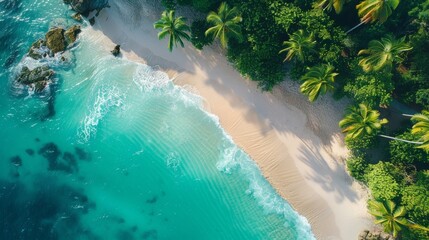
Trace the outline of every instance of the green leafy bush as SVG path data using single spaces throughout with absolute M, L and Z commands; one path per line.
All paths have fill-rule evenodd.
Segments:
M 205 35 L 205 31 L 210 27 L 209 23 L 205 20 L 197 20 L 192 23 L 191 28 L 191 41 L 192 43 L 196 48 L 201 50 L 203 47 L 212 44 L 213 40 L 212 38 Z
M 366 181 L 371 192 L 374 198 L 378 200 L 391 200 L 399 195 L 400 187 L 399 183 L 395 180 L 395 167 L 390 163 L 380 162 L 371 166 L 369 172 L 365 175 Z
M 397 163 L 408 164 L 419 162 L 428 162 L 428 156 L 424 150 L 416 148 L 415 144 L 408 143 L 400 141 L 389 141 L 390 148 L 389 146 L 390 154 L 390 158 L 393 163 Z M 416 141 L 416 137 L 409 132 L 406 132 L 395 137 L 406 140 Z
M 368 166 L 368 165 L 363 157 L 352 157 L 346 160 L 348 161 L 346 162 L 348 171 L 349 171 L 351 176 L 357 180 L 363 182 L 365 182 L 365 174 L 367 170 Z

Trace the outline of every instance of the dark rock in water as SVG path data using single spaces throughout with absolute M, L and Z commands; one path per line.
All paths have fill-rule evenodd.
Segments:
M 61 159 L 59 157 L 61 154 L 61 152 L 57 145 L 51 142 L 46 144 L 40 149 L 38 153 L 44 157 L 48 162 L 48 170 L 51 171 L 61 171 L 67 173 L 72 173 L 78 171 L 78 165 L 75 157 L 72 153 L 68 152 L 64 153 Z
M 61 152 L 58 147 L 55 143 L 54 143 L 51 142 L 46 144 L 37 152 L 41 155 L 46 159 L 48 160 L 49 164 L 49 170 L 55 170 L 57 167 L 58 158 L 61 154 Z
M 116 239 L 121 240 L 133 240 L 135 239 L 132 233 L 133 232 L 129 232 L 125 230 L 120 230 L 116 235 Z
M 12 157 L 10 158 L 10 162 L 14 165 L 18 167 L 21 166 L 22 166 L 22 161 L 21 157 L 17 156 Z
M 35 152 L 33 149 L 26 149 L 25 151 L 28 155 L 33 156 Z
M 80 160 L 84 160 L 88 161 L 90 160 L 90 156 L 84 149 L 77 147 L 75 147 L 75 152 L 79 159 Z
M 48 81 L 44 80 L 42 81 L 40 81 L 36 82 L 35 86 L 35 90 L 36 92 L 40 92 L 44 90 L 48 83 Z
M 46 66 L 37 67 L 32 70 L 31 71 L 28 67 L 24 66 L 22 69 L 20 74 L 17 79 L 18 82 L 27 85 L 35 83 L 42 81 L 46 82 L 46 83 L 42 83 L 42 85 L 46 85 L 46 84 L 51 78 L 54 74 L 54 71 L 50 69 Z
M 81 27 L 79 25 L 75 25 L 71 27 L 64 32 L 65 39 L 67 43 L 67 45 L 74 43 L 76 40 L 77 36 L 81 31 Z
M 33 43 L 29 50 L 28 55 L 30 57 L 37 60 L 42 58 L 44 57 L 44 53 L 40 51 L 40 49 L 42 46 L 46 46 L 46 42 L 42 39 L 40 39 Z
M 146 203 L 153 204 L 157 202 L 157 196 L 154 196 L 153 198 L 146 200 Z
M 158 237 L 157 230 L 153 229 L 151 230 L 150 230 L 143 232 L 142 237 L 141 235 L 142 239 L 157 239 Z
M 38 138 L 33 139 L 37 142 L 40 142 L 40 139 Z
M 108 7 L 108 0 L 64 0 L 64 3 L 69 4 L 70 4 L 73 10 L 84 15 L 85 16 L 87 16 L 91 11 Z
M 6 181 L 0 178 L 0 211 L 1 215 L 0 234 L 0 238 L 5 240 L 26 239 L 41 239 L 46 240 L 63 239 L 98 239 L 81 221 L 81 216 L 85 209 L 90 209 L 90 200 L 83 201 L 82 199 L 86 197 L 82 191 L 65 185 L 58 185 L 57 178 L 41 178 L 39 177 L 35 179 L 34 186 L 26 186 L 17 179 L 13 181 Z
M 69 152 L 65 152 L 63 155 L 63 159 L 65 162 L 67 167 L 73 172 L 78 170 L 78 167 L 76 159 L 73 154 Z
M 74 20 L 75 20 L 79 22 L 82 22 L 82 17 L 80 13 L 76 13 L 71 16 Z
M 92 27 L 95 23 L 95 17 L 93 17 L 89 19 L 89 22 Z
M 64 34 L 65 30 L 62 28 L 52 28 L 54 29 L 50 29 L 45 36 L 46 40 L 46 46 L 54 53 L 60 52 L 64 51 L 66 47 L 66 43 Z
M 120 53 L 120 45 L 116 45 L 115 47 L 111 52 L 115 57 L 119 55 Z

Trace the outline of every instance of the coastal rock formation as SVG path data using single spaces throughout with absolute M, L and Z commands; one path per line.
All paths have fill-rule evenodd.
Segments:
M 72 8 L 75 11 L 82 14 L 82 15 L 87 16 L 91 11 L 96 10 L 100 10 L 103 8 L 108 7 L 108 0 L 64 0 L 64 3 L 69 4 Z
M 53 28 L 52 30 L 51 28 L 45 36 L 46 40 L 46 46 L 54 53 L 60 52 L 65 50 L 66 46 L 66 43 L 64 34 L 65 30 L 62 28 Z
M 28 55 L 30 57 L 37 60 L 42 58 L 47 54 L 42 52 L 40 48 L 43 46 L 46 46 L 46 44 L 45 40 L 41 39 L 40 39 L 33 43 L 29 50 Z
M 81 31 L 80 25 L 75 25 L 66 30 L 62 28 L 54 28 L 49 30 L 46 34 L 44 39 L 40 39 L 33 43 L 29 50 L 28 55 L 30 57 L 37 60 L 42 58 L 49 54 L 52 57 L 55 53 L 65 51 L 68 46 L 76 41 L 78 35 Z M 42 48 L 45 47 L 45 49 Z
M 64 34 L 67 45 L 69 45 L 75 42 L 78 34 L 81 32 L 81 27 L 78 25 L 74 25 L 64 32 Z
M 374 231 L 365 230 L 361 232 L 358 237 L 358 240 L 394 240 L 396 239 L 392 236 L 388 234 L 378 230 Z
M 49 81 L 52 76 L 54 75 L 54 71 L 50 69 L 46 66 L 37 67 L 32 70 L 31 71 L 28 67 L 24 66 L 22 69 L 20 74 L 17 79 L 18 82 L 27 85 L 31 84 L 45 81 Z
M 80 13 L 76 13 L 72 15 L 72 18 L 77 21 L 80 22 L 82 21 L 82 17 Z
M 120 45 L 116 45 L 115 47 L 111 52 L 116 58 L 120 53 Z

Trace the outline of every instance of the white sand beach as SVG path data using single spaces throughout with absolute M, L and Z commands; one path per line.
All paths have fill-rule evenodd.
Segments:
M 206 110 L 218 116 L 222 126 L 235 142 L 256 161 L 264 175 L 281 196 L 285 199 L 302 215 L 307 218 L 317 239 L 324 240 L 342 239 L 347 240 L 356 239 L 360 231 L 371 226 L 371 220 L 366 211 L 366 191 L 347 174 L 344 163 L 347 153 L 338 124 L 346 105 L 345 100 L 335 102 L 331 96 L 325 96 L 312 103 L 299 93 L 297 83 L 286 81 L 271 92 L 262 92 L 254 82 L 244 79 L 231 65 L 216 47 L 207 47 L 202 51 L 198 51 L 188 42 L 185 48 L 175 48 L 171 54 L 167 48 L 167 41 L 158 41 L 157 30 L 153 29 L 153 22 L 159 18 L 159 10 L 141 0 L 143 8 L 133 10 L 138 18 L 132 20 L 141 24 L 133 24 L 123 21 L 131 9 L 121 9 L 111 0 L 111 8 L 103 9 L 97 18 L 94 27 L 86 30 L 105 39 L 106 52 L 112 50 L 116 44 L 120 44 L 123 56 L 134 61 L 144 62 L 151 66 L 158 66 L 174 78 L 174 82 L 202 96 L 206 102 Z

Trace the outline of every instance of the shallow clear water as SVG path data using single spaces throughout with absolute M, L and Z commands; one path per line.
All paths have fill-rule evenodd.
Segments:
M 3 29 L 0 35 L 0 214 L 0 239 L 313 239 L 309 224 L 280 198 L 262 176 L 257 167 L 245 153 L 236 147 L 220 127 L 215 117 L 202 110 L 202 99 L 171 83 L 166 74 L 151 67 L 114 57 L 100 45 L 97 39 L 84 32 L 76 45 L 65 56 L 70 60 L 64 63 L 57 58 L 34 61 L 24 57 L 32 42 L 43 36 L 50 26 L 70 26 L 73 22 L 70 17 L 71 13 L 61 0 L 0 0 L 0 23 Z M 12 81 L 23 65 L 32 67 L 47 64 L 56 71 L 55 84 L 50 86 L 52 93 L 33 94 L 26 89 L 15 85 Z

